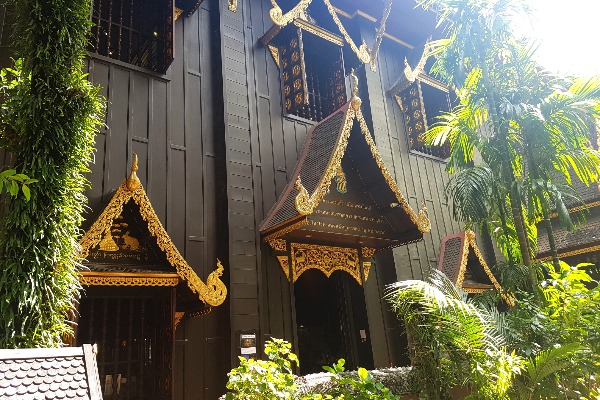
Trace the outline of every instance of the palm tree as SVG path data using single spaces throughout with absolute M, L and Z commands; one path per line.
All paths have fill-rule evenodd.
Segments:
M 498 328 L 498 314 L 496 310 L 483 308 L 468 300 L 466 293 L 456 286 L 442 273 L 436 270 L 424 281 L 413 280 L 398 282 L 389 286 L 386 297 L 398 317 L 404 321 L 409 341 L 409 351 L 413 365 L 429 399 L 450 399 L 450 388 L 460 385 L 470 386 L 480 399 L 508 399 L 507 394 L 514 374 L 518 372 L 521 359 L 514 354 L 507 353 L 504 349 L 506 343 Z
M 536 239 L 535 223 L 541 219 L 545 220 L 552 248 L 552 231 L 548 216 L 554 207 L 562 217 L 566 216 L 563 196 L 574 194 L 559 182 L 558 176 L 570 184 L 572 172 L 586 184 L 597 181 L 600 173 L 600 156 L 589 147 L 589 127 L 600 114 L 600 80 L 572 81 L 552 75 L 537 65 L 533 58 L 535 49 L 525 43 L 517 41 L 511 31 L 511 18 L 515 13 L 525 11 L 523 2 L 516 0 L 422 0 L 421 7 L 438 9 L 441 24 L 445 26 L 448 38 L 441 42 L 438 57 L 431 72 L 457 90 L 460 103 L 428 132 L 426 140 L 431 144 L 440 145 L 449 140 L 452 149 L 447 171 L 457 173 L 447 191 L 454 202 L 455 215 L 465 222 L 483 225 L 494 233 L 511 264 L 521 260 L 528 267 L 531 287 L 537 284 L 537 271 L 531 260 Z M 482 195 L 477 199 L 467 200 L 470 195 Z M 471 166 L 476 156 L 478 167 Z M 554 263 L 559 262 L 555 251 Z M 568 224 L 569 218 L 560 218 Z

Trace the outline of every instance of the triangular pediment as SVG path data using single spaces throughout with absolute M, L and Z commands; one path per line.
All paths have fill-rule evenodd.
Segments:
M 358 104 L 350 102 L 314 127 L 307 137 L 304 149 L 291 180 L 275 205 L 261 224 L 260 231 L 264 240 L 269 241 L 274 239 L 307 240 L 336 245 L 357 247 L 366 246 L 377 249 L 387 248 L 422 240 L 422 235 L 431 228 L 425 209 L 416 214 L 399 189 L 394 179 L 385 166 L 377 150 Z M 342 193 L 338 189 L 340 168 L 346 178 L 346 193 Z
M 183 283 L 187 289 L 205 303 L 211 306 L 217 306 L 223 303 L 227 294 L 227 289 L 219 278 L 223 272 L 222 264 L 217 260 L 217 269 L 209 274 L 206 285 L 188 264 L 178 250 L 167 233 L 154 210 L 142 185 L 136 175 L 137 167 L 137 159 L 135 155 L 131 175 L 122 184 L 98 217 L 80 241 L 82 262 L 87 268 L 81 272 L 81 282 L 85 285 L 105 285 L 109 276 L 121 286 L 176 286 Z
M 438 266 L 438 270 L 442 272 L 456 285 L 460 287 L 468 293 L 479 293 L 489 289 L 495 289 L 502 292 L 502 287 L 492 273 L 487 264 L 476 242 L 475 232 L 467 230 L 456 234 L 447 236 L 442 239 L 441 251 Z M 503 293 L 503 297 L 508 304 L 513 304 L 511 297 Z

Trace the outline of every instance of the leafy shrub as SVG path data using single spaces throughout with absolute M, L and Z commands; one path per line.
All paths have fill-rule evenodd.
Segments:
M 229 378 L 226 388 L 232 391 L 226 395 L 226 400 L 252 400 L 293 399 L 297 388 L 292 371 L 292 362 L 299 363 L 296 355 L 290 351 L 292 345 L 280 339 L 273 339 L 265 343 L 265 352 L 269 359 L 268 361 L 249 359 L 240 356 L 240 366 L 234 369 L 228 374 Z
M 367 400 L 375 399 L 396 400 L 400 398 L 395 395 L 382 383 L 374 379 L 372 374 L 362 367 L 356 373 L 344 371 L 345 360 L 341 359 L 331 367 L 324 367 L 324 369 L 332 374 L 313 374 L 317 375 L 325 375 L 326 385 L 317 387 L 324 393 L 307 392 L 299 390 L 298 381 L 306 383 L 305 378 L 294 376 L 292 372 L 293 363 L 299 365 L 299 361 L 295 354 L 290 351 L 292 345 L 280 339 L 273 339 L 265 343 L 265 352 L 269 360 L 268 361 L 240 358 L 240 366 L 234 369 L 228 374 L 229 378 L 227 388 L 231 391 L 225 395 L 225 400 L 265 400 L 269 399 L 320 400 L 342 400 L 346 399 Z

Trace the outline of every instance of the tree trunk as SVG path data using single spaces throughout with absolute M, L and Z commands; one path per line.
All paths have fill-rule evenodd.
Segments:
M 511 166 L 507 160 L 503 160 L 501 163 L 502 172 L 509 186 L 509 198 L 511 209 L 523 262 L 528 268 L 530 275 L 530 282 L 532 287 L 538 285 L 537 274 L 531 262 L 531 257 L 521 207 L 520 197 L 514 184 L 516 180 Z M 501 126 L 496 104 L 495 99 L 495 94 L 490 79 L 487 62 L 484 51 L 479 52 L 479 59 L 482 71 L 482 80 L 486 90 L 488 106 L 494 127 L 494 132 L 501 136 L 500 141 L 506 147 L 505 154 L 508 158 L 509 155 L 507 138 L 503 131 L 508 129 Z M 486 44 L 480 43 L 485 48 Z

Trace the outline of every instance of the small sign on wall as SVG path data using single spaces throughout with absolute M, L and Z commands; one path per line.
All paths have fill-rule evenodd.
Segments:
M 240 334 L 240 349 L 241 355 L 247 359 L 255 357 L 257 352 L 256 349 L 256 334 Z

